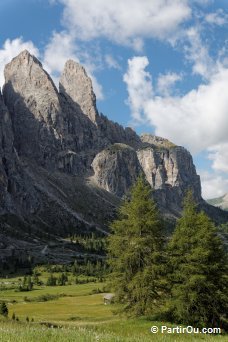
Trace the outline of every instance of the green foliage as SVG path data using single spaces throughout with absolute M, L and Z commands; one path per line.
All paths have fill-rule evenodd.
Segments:
M 163 250 L 163 241 L 161 220 L 155 203 L 151 197 L 151 188 L 145 181 L 143 177 L 139 177 L 131 191 L 130 200 L 125 200 L 119 210 L 119 217 L 110 225 L 113 233 L 109 238 L 109 262 L 111 269 L 110 284 L 114 291 L 116 301 L 124 304 L 124 310 L 134 315 L 142 315 L 149 314 L 159 303 L 162 297 L 163 283 L 162 277 L 163 263 L 162 248 Z
M 21 291 L 31 291 L 33 287 L 33 283 L 31 279 L 31 276 L 24 276 L 22 284 L 20 282 L 18 290 Z
M 57 278 L 52 275 L 54 274 L 50 274 L 50 276 L 48 277 L 46 285 L 49 286 L 56 286 L 57 282 Z
M 215 226 L 209 218 L 202 212 L 198 213 L 190 191 L 185 198 L 183 214 L 177 225 L 176 229 L 168 245 L 169 257 L 169 272 L 170 297 L 168 301 L 168 305 L 173 321 L 181 323 L 190 324 L 196 326 L 219 326 L 225 322 L 225 315 L 227 308 L 227 299 L 226 256 L 224 251 L 222 242 L 218 236 Z
M 82 251 L 87 251 L 93 253 L 95 252 L 100 254 L 104 254 L 106 249 L 106 238 L 104 237 L 98 237 L 93 233 L 89 235 L 75 235 L 75 234 L 69 237 L 71 243 L 77 244 L 80 249 L 82 249 Z
M 94 276 L 101 278 L 105 276 L 106 275 L 108 271 L 106 261 L 101 259 L 102 260 L 95 260 L 93 259 L 89 260 L 88 261 L 86 257 L 83 261 L 79 262 L 75 261 L 71 267 L 71 271 L 73 275 L 77 275 Z
M 58 280 L 58 285 L 62 286 L 66 285 L 66 283 L 68 280 L 67 274 L 63 273 L 62 272 L 58 279 L 57 282 Z
M 8 316 L 8 308 L 5 302 L 1 302 L 0 305 L 0 315 L 2 315 L 6 317 Z
M 219 231 L 224 234 L 228 234 L 228 222 L 227 222 L 223 224 L 222 224 L 218 227 Z

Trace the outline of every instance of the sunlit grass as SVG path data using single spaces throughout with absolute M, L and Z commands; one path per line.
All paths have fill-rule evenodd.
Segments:
M 1 319 L 0 324 L 0 342 L 30 342 L 37 341 L 42 342 L 48 341 L 63 342 L 67 341 L 78 342 L 82 341 L 89 342 L 99 341 L 106 342 L 124 342 L 175 341 L 228 341 L 227 336 L 222 336 L 179 334 L 161 334 L 159 326 L 167 324 L 159 322 L 151 322 L 145 319 L 128 319 L 125 317 L 114 314 L 115 305 L 104 305 L 103 300 L 103 293 L 92 294 L 93 289 L 103 288 L 104 283 L 88 283 L 63 286 L 50 286 L 36 287 L 35 290 L 26 292 L 15 292 L 15 290 L 6 290 L 0 291 L 1 299 L 8 303 L 9 313 L 8 319 Z M 54 299 L 43 302 L 37 302 L 39 296 L 48 294 L 59 296 Z M 150 328 L 155 325 L 159 327 L 159 331 L 156 335 L 151 333 Z M 19 318 L 19 322 L 14 322 L 11 318 L 13 313 Z M 25 296 L 33 301 L 25 301 Z M 28 316 L 30 323 L 26 322 Z M 52 328 L 45 325 L 55 326 Z M 30 322 L 33 318 L 34 322 Z

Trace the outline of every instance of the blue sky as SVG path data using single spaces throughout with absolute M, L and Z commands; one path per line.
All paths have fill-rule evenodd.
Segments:
M 67 59 L 71 58 L 83 64 L 92 78 L 97 100 L 98 109 L 111 119 L 124 125 L 133 127 L 138 133 L 148 132 L 165 137 L 177 144 L 186 147 L 192 154 L 198 173 L 201 177 L 203 194 L 205 198 L 220 196 L 228 191 L 228 38 L 228 0 L 115 0 L 115 2 L 103 0 L 0 0 L 0 84 L 4 84 L 3 73 L 4 65 L 25 48 L 38 57 L 57 84 L 59 76 Z

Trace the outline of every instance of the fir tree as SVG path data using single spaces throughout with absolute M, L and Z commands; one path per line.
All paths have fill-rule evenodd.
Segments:
M 110 282 L 115 293 L 115 297 L 116 301 L 124 304 L 124 310 L 134 315 L 141 315 L 150 314 L 154 307 L 158 305 L 161 299 L 162 283 L 161 272 L 162 274 L 162 253 L 163 243 L 161 219 L 158 212 L 155 202 L 151 199 L 151 189 L 142 176 L 140 176 L 132 189 L 130 195 L 130 200 L 125 200 L 119 210 L 119 217 L 110 225 L 113 233 L 109 238 L 109 262 L 111 269 Z
M 197 213 L 196 206 L 191 195 L 190 191 L 185 198 L 183 214 L 177 225 L 176 229 L 169 244 L 168 249 L 170 257 L 169 264 L 171 271 L 169 276 L 170 286 L 170 298 L 168 302 L 170 311 L 174 321 L 197 326 L 213 326 L 217 327 L 223 324 L 225 320 L 225 314 L 227 309 L 226 256 L 224 251 L 222 242 L 218 235 L 215 227 L 212 221 L 203 212 Z

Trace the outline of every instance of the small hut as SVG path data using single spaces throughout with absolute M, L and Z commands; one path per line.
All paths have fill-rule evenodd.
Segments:
M 110 293 L 108 293 L 103 296 L 104 303 L 105 305 L 110 304 L 112 304 L 114 300 L 114 294 Z

